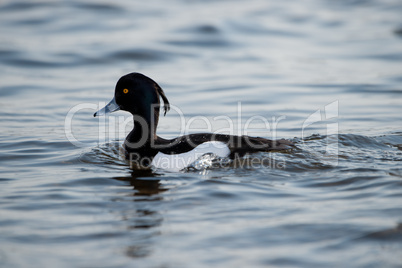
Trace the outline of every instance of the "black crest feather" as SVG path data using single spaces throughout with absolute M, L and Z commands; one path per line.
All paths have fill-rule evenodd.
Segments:
M 155 84 L 157 91 L 161 97 L 164 103 L 164 115 L 166 115 L 166 114 L 170 109 L 170 104 L 164 92 L 160 86 L 156 83 Z

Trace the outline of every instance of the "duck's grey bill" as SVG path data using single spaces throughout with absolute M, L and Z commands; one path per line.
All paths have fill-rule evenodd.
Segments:
M 120 110 L 120 108 L 117 104 L 115 100 L 115 98 L 113 98 L 105 107 L 98 111 L 94 114 L 94 117 L 103 115 L 116 111 Z

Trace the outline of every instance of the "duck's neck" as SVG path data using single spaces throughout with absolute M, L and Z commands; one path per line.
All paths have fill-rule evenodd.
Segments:
M 150 146 L 151 142 L 156 139 L 156 129 L 158 121 L 156 117 L 155 120 L 150 120 L 146 118 L 140 116 L 134 115 L 134 127 L 127 137 L 125 143 L 126 147 L 133 149 L 141 148 Z

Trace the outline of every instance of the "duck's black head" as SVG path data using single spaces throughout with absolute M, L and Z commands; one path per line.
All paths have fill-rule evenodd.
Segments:
M 115 89 L 115 94 L 114 99 L 102 109 L 95 113 L 94 116 L 101 115 L 115 111 L 120 110 L 128 111 L 134 115 L 139 115 L 148 121 L 151 120 L 152 114 L 153 112 L 157 123 L 159 114 L 160 100 L 160 96 L 163 100 L 164 104 L 164 115 L 170 109 L 169 102 L 160 86 L 152 79 L 140 73 L 130 73 L 120 78 L 117 83 Z

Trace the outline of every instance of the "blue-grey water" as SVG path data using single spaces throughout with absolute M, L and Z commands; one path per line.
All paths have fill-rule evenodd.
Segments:
M 190 0 L 110 1 L 3 0 L 0 6 L 0 267 L 402 267 L 402 4 L 401 0 L 201 1 Z M 149 172 L 132 171 L 119 155 L 119 146 L 132 125 L 125 112 L 95 119 L 92 114 L 113 96 L 115 83 L 120 76 L 133 71 L 147 74 L 161 85 L 174 108 L 160 122 L 158 132 L 163 138 L 210 130 L 291 139 L 297 147 L 289 151 L 253 155 L 271 164 L 252 166 L 199 169 L 176 172 L 157 170 Z

